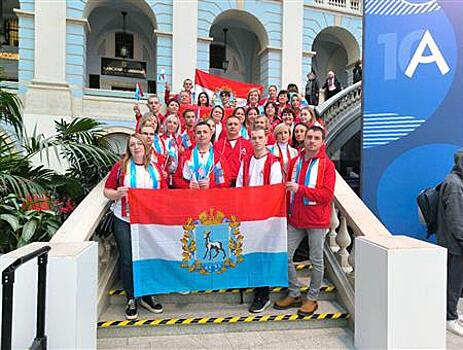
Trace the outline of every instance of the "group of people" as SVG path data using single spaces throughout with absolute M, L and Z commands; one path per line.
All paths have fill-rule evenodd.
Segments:
M 186 79 L 179 94 L 173 94 L 167 89 L 165 99 L 167 112 L 162 115 L 160 99 L 154 95 L 148 99 L 149 112 L 142 116 L 138 106 L 134 107 L 137 124 L 135 133 L 128 138 L 126 151 L 121 160 L 114 165 L 106 182 L 104 195 L 113 201 L 114 222 L 113 229 L 120 253 L 120 275 L 128 300 L 126 311 L 126 319 L 138 318 L 137 303 L 155 314 L 163 311 L 162 305 L 156 302 L 154 296 L 145 296 L 137 300 L 134 298 L 129 213 L 127 194 L 129 188 L 162 189 L 166 188 L 204 190 L 215 188 L 258 186 L 285 183 L 288 195 L 288 262 L 289 294 L 275 303 L 274 308 L 282 310 L 297 307 L 299 315 L 309 315 L 318 308 L 317 300 L 324 273 L 323 246 L 325 235 L 329 226 L 335 181 L 335 166 L 326 156 L 324 142 L 326 133 L 323 121 L 317 119 L 311 106 L 301 106 L 302 98 L 297 91 L 297 86 L 291 83 L 287 90 L 279 90 L 273 85 L 268 87 L 268 97 L 263 99 L 258 89 L 250 89 L 246 106 L 234 106 L 230 94 L 221 92 L 221 105 L 210 106 L 207 93 L 200 93 L 194 99 L 192 80 Z M 309 291 L 304 299 L 300 296 L 300 289 L 292 259 L 295 251 L 306 235 L 309 242 L 309 257 L 313 266 Z M 255 288 L 254 299 L 249 308 L 249 312 L 261 312 L 271 305 L 268 287 Z

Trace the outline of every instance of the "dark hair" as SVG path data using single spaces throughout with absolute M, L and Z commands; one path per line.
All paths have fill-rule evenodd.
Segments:
M 294 110 L 291 108 L 284 108 L 281 113 L 281 116 L 286 113 L 287 115 L 288 113 L 291 114 L 293 117 L 294 120 L 296 118 L 296 114 Z
M 287 87 L 287 91 L 290 92 L 294 92 L 298 93 L 299 91 L 299 90 L 297 85 L 293 83 L 289 83 Z
M 198 122 L 194 127 L 195 131 L 197 127 L 202 126 L 207 126 L 211 132 L 212 130 L 210 126 L 205 120 L 202 120 Z
M 231 97 L 231 92 L 227 90 L 222 90 L 219 94 L 220 97 L 227 96 Z
M 277 86 L 274 84 L 270 85 L 269 85 L 267 89 L 268 90 L 272 87 L 274 87 L 276 91 L 277 90 L 278 90 Z
M 282 94 L 286 95 L 286 96 L 289 102 L 290 98 L 290 96 L 287 90 L 280 90 L 277 95 L 277 99 L 280 95 L 284 95 Z
M 185 118 L 186 113 L 191 112 L 195 113 L 196 112 L 192 109 L 185 109 L 182 114 L 183 118 Z
M 225 112 L 223 107 L 219 105 L 217 105 L 213 107 L 210 112 L 210 118 L 212 118 L 212 115 L 215 109 L 217 109 L 217 108 L 221 110 L 222 114 L 222 120 L 225 115 Z
M 267 117 L 268 116 L 267 113 L 267 108 L 270 104 L 271 105 L 274 107 L 275 111 L 275 115 L 279 114 L 278 113 L 278 109 L 275 103 L 271 101 L 270 101 L 266 103 L 264 107 L 264 113 Z
M 233 111 L 232 115 L 234 116 L 236 115 L 236 111 L 240 109 L 243 110 L 243 111 L 246 116 L 246 110 L 245 108 L 240 106 L 241 107 L 236 107 Z
M 300 125 L 304 126 L 306 129 L 306 133 L 309 128 L 306 123 L 301 122 L 297 122 L 299 123 L 296 123 L 293 129 L 292 136 L 292 140 L 291 145 L 296 148 L 303 146 L 304 141 L 297 141 L 295 136 L 295 132 L 296 128 Z
M 204 91 L 198 94 L 198 96 L 197 105 L 200 106 L 200 99 L 202 95 L 205 95 L 207 100 L 206 106 L 209 107 L 210 105 L 209 99 L 209 95 L 205 92 Z
M 170 105 L 171 102 L 175 102 L 180 108 L 180 104 L 178 100 L 174 98 L 171 98 L 168 102 L 167 106 Z
M 326 132 L 325 130 L 322 126 L 318 125 L 315 125 L 315 124 L 308 127 L 307 131 L 311 130 L 314 131 L 320 131 L 322 134 L 322 138 L 324 141 L 326 136 Z
M 260 112 L 259 109 L 256 107 L 249 107 L 245 113 L 246 117 L 247 117 L 250 110 L 255 110 L 259 116 Z

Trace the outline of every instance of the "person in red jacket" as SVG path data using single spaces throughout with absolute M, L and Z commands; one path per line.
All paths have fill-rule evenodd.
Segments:
M 283 183 L 282 169 L 279 159 L 268 151 L 266 147 L 267 141 L 267 137 L 266 130 L 262 127 L 256 127 L 251 133 L 251 141 L 253 149 L 253 153 L 247 154 L 241 163 L 237 179 L 236 187 L 259 186 Z M 254 298 L 249 308 L 249 312 L 256 313 L 264 311 L 271 303 L 269 296 L 269 287 L 259 287 L 254 290 Z
M 194 110 L 190 109 L 184 109 L 182 116 L 184 123 L 184 128 L 181 137 L 183 149 L 186 150 L 193 148 L 195 144 L 194 137 L 195 139 L 195 132 L 194 128 L 196 121 L 196 114 Z
M 288 216 L 288 272 L 289 282 L 288 295 L 279 300 L 274 304 L 274 308 L 281 310 L 300 306 L 298 313 L 301 317 L 312 314 L 318 307 L 317 299 L 323 278 L 324 269 L 323 250 L 326 233 L 330 225 L 331 205 L 333 200 L 336 175 L 334 163 L 327 157 L 324 146 L 325 132 L 321 126 L 314 125 L 307 130 L 304 142 L 304 150 L 290 162 L 287 177 L 287 189 L 289 193 Z M 308 237 L 309 247 L 309 255 L 312 265 L 310 286 L 306 298 L 302 301 L 300 287 L 292 260 L 294 253 L 302 240 L 306 236 Z
M 224 158 L 228 164 L 230 171 L 230 180 L 233 188 L 235 185 L 238 173 L 242 159 L 247 155 L 253 153 L 252 146 L 250 142 L 240 136 L 241 124 L 239 118 L 235 116 L 229 116 L 226 121 L 226 137 L 218 140 L 214 145 L 214 149 L 224 156 Z
M 214 150 L 211 141 L 212 131 L 208 123 L 204 121 L 201 121 L 195 125 L 195 138 L 196 146 L 189 150 L 185 151 L 182 155 L 175 175 L 173 180 L 174 188 L 206 189 L 211 188 L 220 188 L 229 187 L 230 183 L 229 178 L 229 171 L 227 162 L 219 152 Z

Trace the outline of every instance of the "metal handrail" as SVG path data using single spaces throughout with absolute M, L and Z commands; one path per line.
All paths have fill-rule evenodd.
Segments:
M 41 349 L 45 350 L 47 347 L 47 339 L 45 333 L 45 314 L 46 292 L 46 277 L 48 258 L 48 254 L 51 249 L 51 246 L 44 246 L 17 259 L 2 271 L 2 323 L 1 332 L 2 336 L 1 343 L 1 350 L 10 350 L 12 345 L 13 301 L 14 279 L 16 270 L 25 263 L 35 258 L 38 258 L 38 280 L 37 303 L 37 313 L 36 336 L 30 349 Z

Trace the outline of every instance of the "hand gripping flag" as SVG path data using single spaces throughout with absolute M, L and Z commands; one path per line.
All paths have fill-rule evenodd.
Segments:
M 267 286 L 288 286 L 285 190 L 283 184 L 257 187 L 199 190 L 159 190 L 129 189 L 129 195 L 135 296 L 190 291 Z
M 138 101 L 140 101 L 141 97 L 143 97 L 144 96 L 143 91 L 140 85 L 140 83 L 136 83 L 135 98 Z

